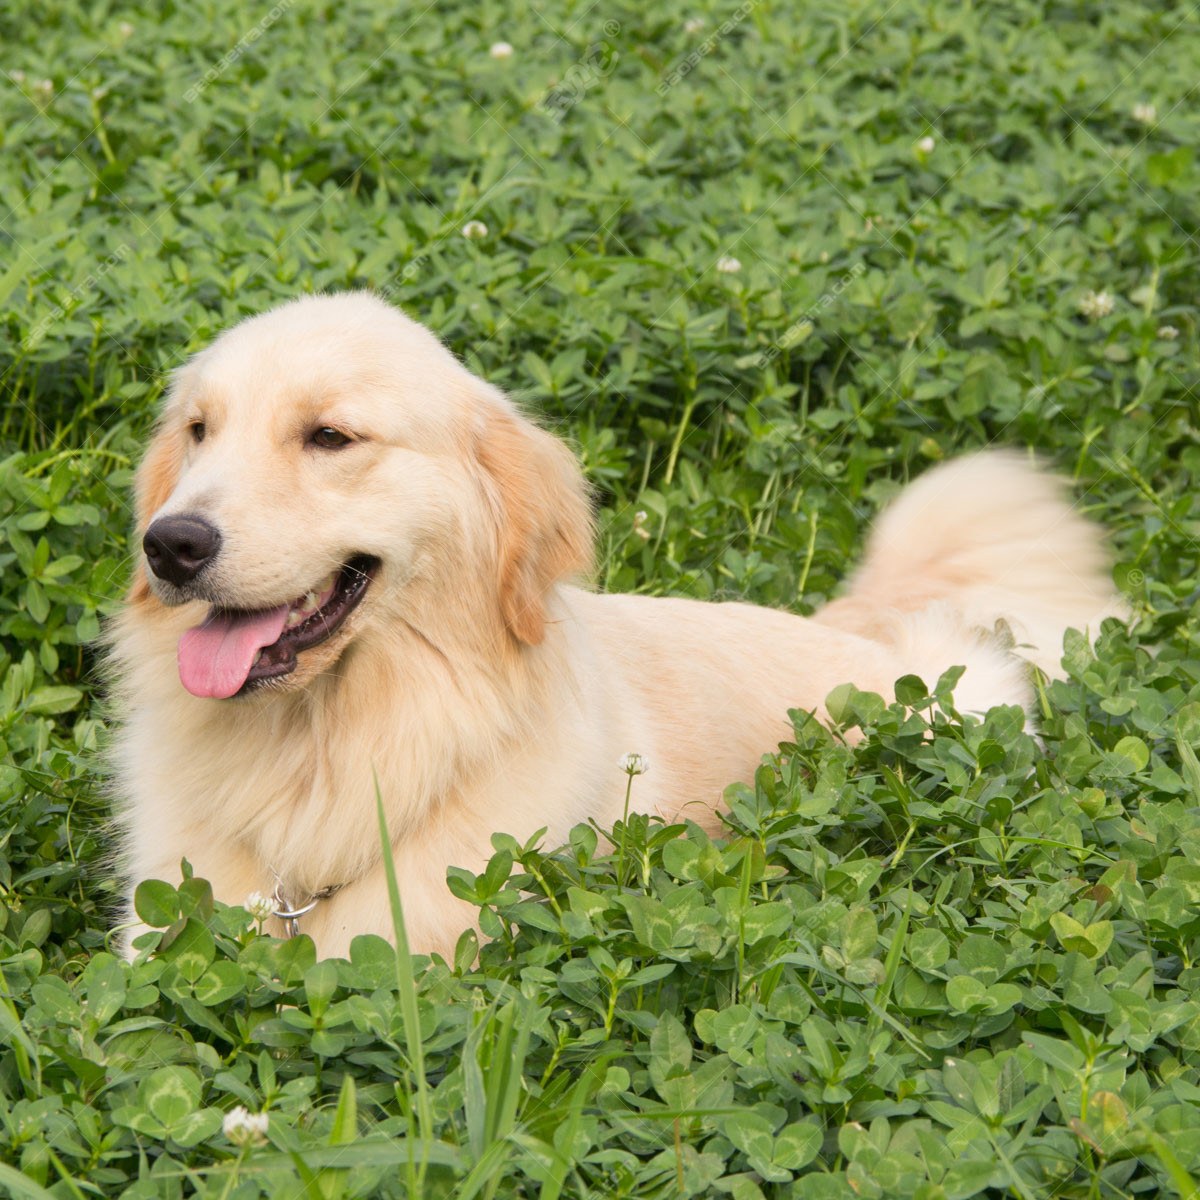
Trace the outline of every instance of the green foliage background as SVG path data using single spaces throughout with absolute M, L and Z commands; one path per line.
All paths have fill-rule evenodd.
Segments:
M 1123 1196 L 1192 1193 L 1200 1164 L 1200 814 L 1197 505 L 1197 12 L 1187 4 L 799 5 L 455 4 L 110 5 L 52 1 L 0 10 L 0 739 L 0 1187 L 20 1196 L 247 1196 Z M 314 963 L 310 943 L 261 939 L 241 910 L 215 909 L 202 881 L 148 890 L 142 899 L 169 946 L 132 969 L 108 952 L 114 902 L 93 641 L 125 584 L 130 474 L 170 369 L 235 319 L 306 290 L 378 288 L 573 439 L 602 500 L 603 586 L 813 608 L 835 590 L 876 507 L 933 460 L 991 442 L 1034 447 L 1073 479 L 1080 504 L 1110 529 L 1135 626 L 1067 649 L 1071 680 L 1045 689 L 1040 743 L 1012 712 L 926 730 L 923 684 L 905 685 L 916 713 L 847 691 L 838 711 L 868 734 L 853 751 L 797 714 L 796 742 L 733 795 L 729 843 L 632 820 L 620 855 L 606 857 L 586 829 L 560 854 L 505 842 L 486 875 L 452 882 L 480 904 L 495 943 L 428 970 L 365 938 L 349 963 Z M 220 1127 L 233 1104 L 270 1112 L 269 1146 L 237 1149 Z M 1112 312 L 1080 309 L 1104 291 Z

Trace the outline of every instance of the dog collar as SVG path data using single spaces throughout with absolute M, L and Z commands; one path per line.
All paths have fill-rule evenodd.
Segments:
M 332 885 L 310 895 L 307 901 L 300 903 L 291 902 L 285 892 L 282 881 L 276 875 L 276 885 L 271 897 L 277 906 L 271 914 L 284 922 L 285 938 L 293 938 L 299 934 L 299 919 L 314 910 L 321 901 L 328 899 L 344 888 L 345 884 Z

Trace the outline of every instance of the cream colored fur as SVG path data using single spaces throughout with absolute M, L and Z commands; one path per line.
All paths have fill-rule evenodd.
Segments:
M 591 533 L 585 485 L 570 453 L 451 356 L 429 332 L 367 293 L 302 299 L 236 326 L 179 372 L 138 480 L 138 535 L 155 516 L 198 512 L 219 527 L 225 540 L 200 599 L 180 604 L 139 567 L 128 604 L 113 629 L 112 672 L 122 727 L 114 749 L 129 890 L 145 877 L 178 880 L 183 857 L 231 904 L 273 889 L 276 872 L 293 898 L 345 884 L 300 923 L 324 955 L 345 954 L 354 934 L 392 930 L 375 817 L 376 785 L 386 810 L 409 933 L 415 949 L 448 953 L 474 912 L 447 893 L 446 867 L 482 868 L 496 830 L 526 838 L 543 826 L 551 846 L 589 817 L 606 827 L 621 816 L 626 780 L 617 763 L 629 751 L 646 755 L 652 769 L 632 782 L 636 808 L 720 828 L 715 813 L 726 784 L 747 779 L 789 730 L 788 708 L 822 711 L 827 693 L 844 681 L 888 695 L 896 677 L 915 672 L 931 682 L 950 665 L 966 666 L 957 699 L 965 711 L 1032 701 L 1027 667 L 988 632 L 1007 621 L 1028 660 L 1055 674 L 1064 631 L 1119 614 L 1098 532 L 1071 511 L 1054 479 L 1011 453 L 978 454 L 929 471 L 882 516 L 848 594 L 811 619 L 756 606 L 597 594 L 568 581 L 588 571 Z M 301 655 L 301 667 L 281 684 L 238 700 L 197 699 L 182 689 L 175 664 L 178 639 L 216 603 L 228 608 L 268 607 L 291 600 L 356 552 L 377 555 L 383 566 L 342 635 Z M 304 448 L 311 427 L 334 424 L 362 439 L 338 452 Z M 204 442 L 189 441 L 188 422 L 205 421 Z

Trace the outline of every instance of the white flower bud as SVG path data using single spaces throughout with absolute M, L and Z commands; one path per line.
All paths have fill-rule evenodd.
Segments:
M 1112 313 L 1115 303 L 1113 296 L 1105 290 L 1098 291 L 1088 291 L 1080 298 L 1077 305 L 1080 313 L 1090 320 L 1098 320 Z
M 251 1113 L 243 1106 L 237 1106 L 224 1116 L 223 1123 L 223 1131 L 227 1139 L 236 1146 L 243 1146 L 261 1145 L 266 1141 L 269 1119 L 267 1112 Z

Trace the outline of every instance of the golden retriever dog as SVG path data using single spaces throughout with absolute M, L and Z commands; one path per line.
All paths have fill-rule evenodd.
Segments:
M 955 696 L 960 711 L 1032 702 L 1029 663 L 1057 675 L 1064 631 L 1120 614 L 1099 532 L 1071 509 L 1055 479 L 1013 453 L 979 453 L 930 470 L 884 513 L 845 595 L 811 618 L 745 604 L 598 594 L 580 583 L 591 569 L 593 534 L 588 488 L 570 450 L 467 369 L 424 328 L 367 292 L 303 298 L 235 326 L 178 371 L 137 479 L 136 524 L 141 554 L 127 605 L 112 629 L 114 692 L 121 726 L 114 750 L 129 892 L 144 878 L 178 879 L 184 857 L 228 904 L 265 894 L 327 955 L 344 955 L 356 933 L 392 934 L 376 812 L 377 792 L 385 809 L 412 947 L 448 954 L 475 912 L 446 890 L 447 866 L 482 869 L 497 830 L 525 839 L 542 827 L 551 846 L 588 818 L 607 828 L 622 815 L 627 780 L 619 761 L 633 751 L 651 765 L 632 785 L 637 809 L 720 829 L 717 811 L 726 784 L 750 780 L 762 757 L 790 734 L 789 709 L 815 710 L 845 681 L 888 696 L 897 677 L 914 672 L 931 683 L 949 666 L 966 667 Z M 276 914 L 265 925 L 276 934 L 298 928 Z M 1015 652 L 993 632 L 1001 621 L 1015 634 Z

